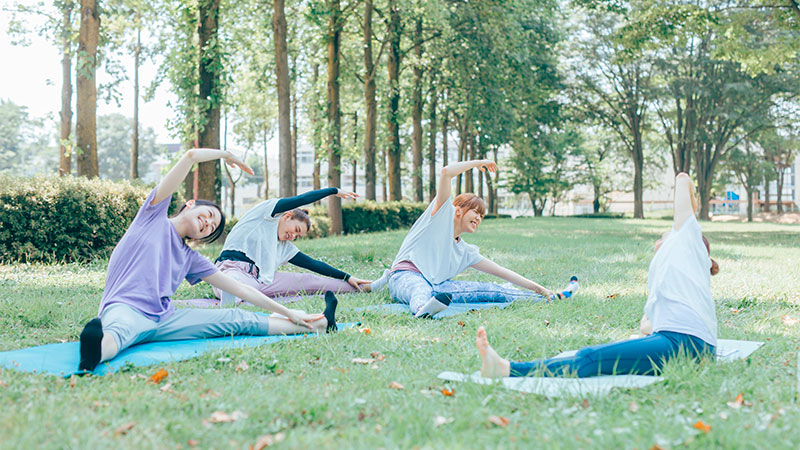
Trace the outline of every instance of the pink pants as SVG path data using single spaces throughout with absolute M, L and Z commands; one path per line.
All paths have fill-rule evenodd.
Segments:
M 283 303 L 299 300 L 301 294 L 308 294 L 313 295 L 322 293 L 328 290 L 338 293 L 358 292 L 355 288 L 345 281 L 321 276 L 309 273 L 275 272 L 271 283 L 267 284 L 260 281 L 256 278 L 256 268 L 251 264 L 239 261 L 224 260 L 216 263 L 220 271 L 242 283 L 255 288 L 265 295 Z M 220 289 L 214 288 L 214 293 L 217 298 L 221 297 Z M 241 299 L 237 299 L 237 303 L 241 303 Z

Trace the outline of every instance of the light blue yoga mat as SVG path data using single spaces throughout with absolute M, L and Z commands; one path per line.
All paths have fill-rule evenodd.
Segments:
M 283 340 L 289 340 L 317 336 L 313 334 L 258 336 L 235 336 L 204 339 L 151 342 L 130 347 L 124 350 L 111 361 L 100 364 L 92 374 L 101 375 L 115 372 L 126 366 L 146 366 L 166 362 L 178 361 L 193 358 L 214 350 L 262 346 Z M 79 362 L 79 342 L 51 344 L 0 353 L 0 367 L 19 371 L 68 376 L 76 374 Z M 338 324 L 339 330 L 351 327 L 356 324 Z
M 481 310 L 491 308 L 504 308 L 512 304 L 513 302 L 507 303 L 452 303 L 444 310 L 433 316 L 433 318 L 437 319 L 466 313 L 473 310 Z M 391 304 L 383 304 L 366 306 L 366 307 L 355 308 L 356 311 L 370 310 L 373 311 L 381 311 L 393 314 L 412 314 L 407 304 L 393 303 Z

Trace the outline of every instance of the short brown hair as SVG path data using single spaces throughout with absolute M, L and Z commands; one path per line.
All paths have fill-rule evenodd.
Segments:
M 712 276 L 718 274 L 720 269 L 718 264 L 713 258 L 709 258 L 711 259 L 712 265 L 710 271 L 710 272 Z M 705 246 L 710 257 L 710 246 L 709 242 L 706 237 L 702 234 L 702 240 Z
M 453 202 L 453 206 L 460 207 L 466 211 L 470 210 L 474 210 L 483 218 L 486 212 L 486 208 L 484 200 L 480 197 L 472 193 L 464 193 L 457 196 Z

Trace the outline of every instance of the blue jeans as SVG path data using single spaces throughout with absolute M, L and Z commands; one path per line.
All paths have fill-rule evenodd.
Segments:
M 510 372 L 512 377 L 526 376 L 538 371 L 537 375 L 553 377 L 576 375 L 581 378 L 602 375 L 655 375 L 669 359 L 684 353 L 694 359 L 699 359 L 705 356 L 714 357 L 715 348 L 697 337 L 686 334 L 666 331 L 659 331 L 646 337 L 618 342 L 586 347 L 578 351 L 576 355 L 569 357 L 542 359 L 529 362 L 510 362 Z
M 432 296 L 441 293 L 448 293 L 452 295 L 451 303 L 478 303 L 482 302 L 499 303 L 506 303 L 521 299 L 530 299 L 534 301 L 540 301 L 544 298 L 534 292 L 504 287 L 494 283 L 470 281 L 456 281 L 450 280 L 437 284 L 431 284 L 419 273 L 411 271 L 398 271 L 391 274 L 388 284 L 389 293 L 395 302 L 408 304 L 412 313 L 416 314 L 421 307 L 429 301 Z

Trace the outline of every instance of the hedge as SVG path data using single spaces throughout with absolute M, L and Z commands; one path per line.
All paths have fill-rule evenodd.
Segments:
M 410 227 L 429 205 L 425 203 L 393 202 L 380 203 L 373 201 L 349 202 L 342 206 L 343 226 L 343 234 L 350 234 L 383 231 Z M 325 207 L 315 206 L 310 211 L 312 222 L 312 237 L 321 237 L 326 235 L 331 223 Z M 315 229 L 318 221 L 326 227 L 323 234 L 315 234 Z
M 87 261 L 100 256 L 107 256 L 125 232 L 139 208 L 154 187 L 136 183 L 69 177 L 44 176 L 23 178 L 0 174 L 0 260 L 31 262 L 35 261 L 52 262 Z M 175 195 L 170 206 L 170 213 L 183 201 Z

